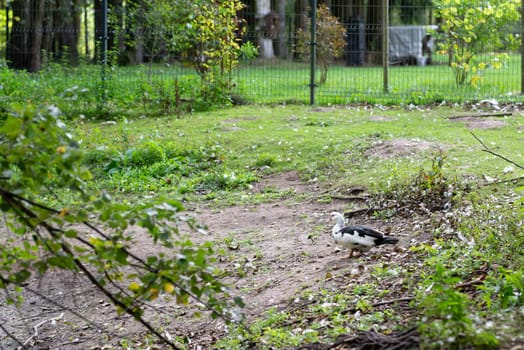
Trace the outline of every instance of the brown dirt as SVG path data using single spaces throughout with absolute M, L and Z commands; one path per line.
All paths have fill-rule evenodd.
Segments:
M 411 156 L 423 151 L 444 149 L 444 146 L 436 143 L 421 140 L 393 139 L 395 140 L 380 141 L 375 143 L 366 151 L 366 155 L 374 157 L 384 158 Z
M 376 219 L 360 218 L 359 223 L 383 229 L 400 238 L 400 246 L 378 247 L 358 258 L 349 259 L 346 251 L 338 250 L 330 236 L 332 224 L 327 215 L 332 211 L 343 211 L 349 205 L 348 201 L 334 200 L 329 203 L 317 202 L 321 190 L 313 183 L 303 183 L 294 171 L 268 177 L 253 187 L 253 193 L 270 188 L 280 191 L 292 191 L 302 195 L 300 201 L 294 196 L 269 203 L 215 208 L 204 203 L 191 208 L 190 213 L 209 228 L 207 235 L 194 236 L 195 240 L 211 240 L 226 251 L 220 258 L 220 268 L 233 272 L 228 280 L 236 294 L 241 295 L 246 302 L 245 314 L 251 319 L 272 307 L 287 308 L 303 291 L 324 288 L 336 288 L 338 283 L 345 284 L 350 277 L 355 283 L 362 279 L 361 273 L 371 269 L 374 264 L 388 264 L 408 258 L 409 252 L 404 248 L 417 239 L 410 223 L 399 220 L 386 223 Z M 18 309 L 6 304 L 5 297 L 0 297 L 0 322 L 6 330 L 34 349 L 102 349 L 117 345 L 121 337 L 128 338 L 135 347 L 148 345 L 142 328 L 128 316 L 115 314 L 113 306 L 86 280 L 66 272 L 47 274 L 44 278 L 31 280 L 28 286 L 47 298 L 25 292 L 26 300 Z M 168 297 L 161 297 L 151 304 L 157 311 L 148 318 L 153 325 L 162 327 L 172 335 L 185 335 L 191 342 L 190 349 L 205 349 L 225 331 L 221 320 L 190 319 L 195 307 L 181 307 Z M 0 349 L 14 349 L 17 345 L 0 329 Z M 144 243 L 138 238 L 136 249 L 143 254 L 156 251 L 156 247 Z
M 466 126 L 470 129 L 490 129 L 501 128 L 507 125 L 507 122 L 503 120 L 499 120 L 481 117 L 469 116 L 461 117 L 451 119 L 452 121 L 465 123 Z

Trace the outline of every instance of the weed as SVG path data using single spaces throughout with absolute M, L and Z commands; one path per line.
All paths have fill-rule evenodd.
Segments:
M 469 186 L 456 178 L 446 176 L 444 171 L 445 161 L 445 156 L 441 151 L 431 158 L 431 167 L 429 170 L 421 168 L 417 174 L 405 180 L 396 178 L 388 179 L 384 185 L 384 189 L 375 196 L 373 200 L 375 207 L 395 208 L 397 212 L 411 213 L 416 212 L 426 213 L 441 210 L 450 209 L 462 197 L 465 192 L 469 191 Z
M 463 349 L 471 345 L 477 348 L 495 348 L 499 342 L 494 334 L 475 325 L 470 315 L 471 299 L 455 287 L 460 280 L 441 264 L 435 264 L 432 276 L 428 277 L 419 290 L 418 308 L 424 313 L 419 329 L 424 336 L 424 348 L 432 348 Z
M 277 157 L 273 154 L 266 153 L 263 153 L 259 154 L 255 163 L 256 168 L 268 167 L 272 167 L 278 162 Z
M 165 158 L 165 154 L 163 150 L 157 143 L 150 141 L 137 146 L 136 148 L 128 150 L 126 153 L 125 165 L 131 167 L 140 167 L 152 165 L 159 162 L 163 161 Z

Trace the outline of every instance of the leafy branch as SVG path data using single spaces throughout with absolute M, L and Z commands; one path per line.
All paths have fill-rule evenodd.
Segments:
M 81 165 L 81 152 L 54 109 L 35 110 L 31 108 L 11 113 L 0 126 L 0 166 L 3 184 L 0 188 L 0 208 L 5 214 L 8 231 L 14 237 L 1 247 L 0 272 L 0 288 L 7 290 L 11 284 L 23 290 L 33 274 L 42 274 L 52 269 L 68 270 L 85 276 L 119 311 L 130 315 L 164 343 L 175 350 L 179 347 L 144 319 L 144 311 L 148 301 L 154 300 L 162 293 L 174 295 L 178 303 L 187 304 L 192 300 L 208 309 L 213 317 L 218 317 L 227 322 L 239 321 L 234 310 L 243 305 L 241 298 L 233 298 L 226 286 L 219 279 L 219 271 L 211 265 L 213 250 L 209 243 L 197 245 L 180 234 L 179 225 L 186 224 L 194 230 L 194 223 L 181 217 L 182 204 L 175 200 L 139 205 L 114 204 L 108 194 L 91 192 L 86 185 L 91 173 Z M 67 189 L 77 194 L 82 205 L 67 207 L 58 210 L 40 202 L 41 193 L 53 186 L 59 190 Z M 152 255 L 141 257 L 129 249 L 135 242 L 127 232 L 129 227 L 140 227 L 146 230 L 141 236 L 166 249 L 157 249 Z M 102 224 L 110 228 L 110 233 L 97 227 Z M 88 221 L 87 217 L 96 219 L 97 225 Z M 8 296 L 8 302 L 14 303 L 16 299 Z

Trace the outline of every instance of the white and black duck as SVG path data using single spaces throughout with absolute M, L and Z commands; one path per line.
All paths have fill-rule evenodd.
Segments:
M 352 251 L 356 250 L 360 252 L 365 252 L 376 246 L 387 244 L 396 244 L 400 241 L 396 238 L 387 236 L 383 233 L 367 226 L 359 225 L 346 225 L 344 217 L 341 213 L 336 212 L 332 212 L 331 217 L 337 221 L 332 230 L 332 235 L 336 243 L 350 249 L 350 257 L 354 256 Z

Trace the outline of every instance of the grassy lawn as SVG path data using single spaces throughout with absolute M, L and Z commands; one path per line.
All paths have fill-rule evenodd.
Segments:
M 50 66 L 35 75 L 19 72 L 15 75 L 3 65 L 0 71 L 0 82 L 2 86 L 0 100 L 7 103 L 28 101 L 54 103 L 70 114 L 75 115 L 99 116 L 98 110 L 103 106 L 108 112 L 139 113 L 148 115 L 171 114 L 175 112 L 177 101 L 176 83 L 178 86 L 178 93 L 184 102 L 183 111 L 190 110 L 196 111 L 209 109 L 212 103 L 199 96 L 200 79 L 190 67 L 177 63 L 160 65 L 127 67 L 108 67 L 103 71 L 100 66 L 84 65 L 74 68 L 57 65 Z M 348 67 L 338 64 L 329 69 L 327 83 L 316 88 L 316 103 L 321 105 L 355 103 L 364 103 L 388 105 L 408 104 L 453 103 L 461 103 L 491 98 L 501 101 L 515 101 L 520 99 L 520 56 L 510 55 L 507 64 L 496 70 L 488 68 L 483 74 L 479 86 L 458 88 L 454 81 L 452 72 L 446 64 L 446 57 L 435 55 L 434 64 L 426 66 L 390 66 L 388 93 L 383 92 L 383 69 L 379 67 Z M 244 64 L 231 73 L 234 97 L 241 102 L 264 104 L 284 103 L 299 104 L 309 103 L 310 89 L 309 64 L 290 61 L 255 61 L 250 64 Z
M 487 118 L 459 108 L 408 109 L 398 108 L 267 106 L 247 106 L 191 115 L 181 118 L 166 117 L 118 120 L 114 123 L 90 122 L 76 125 L 87 153 L 87 161 L 94 171 L 96 186 L 109 191 L 117 200 L 133 202 L 164 196 L 215 208 L 252 208 L 263 203 L 301 203 L 307 202 L 330 203 L 349 188 L 364 187 L 371 195 L 368 205 L 396 209 L 374 212 L 374 220 L 402 226 L 415 243 L 423 235 L 426 239 L 408 246 L 409 260 L 385 263 L 381 257 L 364 258 L 347 267 L 328 270 L 326 279 L 339 280 L 339 287 L 320 287 L 295 296 L 309 306 L 289 308 L 279 312 L 271 308 L 251 318 L 247 326 L 231 326 L 215 345 L 225 349 L 242 349 L 250 343 L 266 348 L 282 349 L 314 342 L 331 343 L 340 335 L 374 330 L 393 334 L 414 324 L 422 335 L 421 342 L 425 348 L 509 348 L 524 341 L 517 331 L 522 318 L 524 276 L 521 246 L 523 241 L 521 200 L 522 196 L 522 170 L 483 150 L 472 131 L 490 150 L 523 164 L 523 116 L 519 111 L 512 115 Z M 297 171 L 302 183 L 317 183 L 321 192 L 307 194 L 275 189 L 254 193 L 252 186 L 257 182 L 290 171 Z M 232 232 L 214 242 L 217 246 L 248 245 L 261 260 L 269 253 L 252 242 L 264 243 L 265 232 L 255 231 L 239 236 Z M 346 277 L 363 264 L 370 264 L 365 283 L 357 283 Z M 387 298 L 413 301 L 406 307 L 393 306 L 376 309 Z M 420 212 L 447 197 L 452 198 L 452 205 Z M 233 251 L 223 256 L 234 263 L 250 255 L 239 256 Z M 246 271 L 226 269 L 226 275 L 245 276 Z M 262 261 L 259 274 L 271 273 L 271 267 Z M 321 237 L 324 229 L 318 225 L 311 230 Z M 347 211 L 360 207 L 351 202 L 346 204 Z M 394 288 L 387 283 L 397 279 L 403 281 Z M 252 289 L 244 288 L 247 299 Z M 462 120 L 448 117 L 467 116 Z M 485 127 L 488 120 L 494 127 Z M 268 242 L 276 247 L 280 242 Z
M 486 175 L 509 178 L 515 174 L 502 172 L 509 165 L 502 160 L 482 151 L 482 147 L 474 138 L 465 124 L 447 118 L 468 114 L 468 112 L 455 109 L 445 108 L 412 111 L 396 108 L 384 110 L 355 107 L 326 108 L 322 109 L 294 106 L 282 106 L 268 107 L 259 106 L 228 109 L 207 113 L 201 113 L 179 119 L 168 117 L 152 119 L 123 119 L 109 125 L 98 122 L 84 124 L 81 129 L 83 144 L 89 151 L 88 158 L 95 166 L 103 167 L 110 158 L 121 159 L 121 163 L 109 175 L 101 173 L 99 180 L 107 186 L 132 194 L 141 181 L 135 178 L 137 169 L 125 166 L 124 156 L 151 144 L 160 149 L 162 161 L 169 161 L 169 154 L 193 153 L 207 159 L 214 159 L 213 169 L 234 172 L 247 181 L 260 173 L 259 169 L 266 163 L 270 165 L 264 172 L 299 171 L 304 179 L 319 177 L 331 181 L 342 181 L 350 185 L 367 185 L 396 176 L 403 176 L 417 172 L 419 168 L 428 165 L 439 147 L 446 156 L 446 171 L 456 176 L 481 178 Z M 517 114 L 513 117 L 499 118 L 506 126 L 494 129 L 472 130 L 484 143 L 510 157 L 522 158 L 521 133 L 517 127 L 523 123 Z M 374 146 L 396 139 L 416 140 L 431 143 L 432 147 L 407 158 L 388 157 L 384 159 L 370 156 L 366 151 Z M 196 174 L 186 177 L 165 173 L 174 177 L 169 184 L 165 183 L 163 173 L 165 169 L 153 163 L 159 173 L 149 172 L 148 186 L 162 192 L 176 191 L 179 186 L 193 186 Z M 128 186 L 117 185 L 129 172 Z

